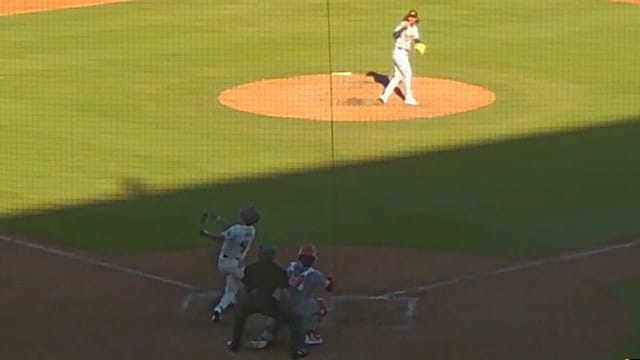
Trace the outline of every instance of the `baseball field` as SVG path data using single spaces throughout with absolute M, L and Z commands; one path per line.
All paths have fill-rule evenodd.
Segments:
M 318 267 L 338 280 L 333 311 L 323 329 L 328 342 L 312 349 L 312 359 L 472 358 L 491 359 L 619 359 L 640 357 L 640 215 L 640 46 L 640 5 L 633 1 L 581 0 L 512 0 L 411 2 L 402 0 L 214 1 L 7 0 L 0 3 L 0 290 L 2 359 L 167 359 L 197 357 L 233 358 L 223 346 L 230 335 L 231 315 L 218 324 L 209 324 L 204 294 L 216 294 L 224 281 L 213 264 L 219 248 L 198 237 L 198 219 L 203 210 L 233 217 L 242 205 L 252 201 L 262 212 L 257 241 L 276 244 L 281 264 L 291 259 L 301 242 L 319 245 Z M 384 105 L 376 101 L 391 70 L 392 29 L 411 8 L 417 9 L 426 54 L 411 53 L 417 107 L 405 106 L 397 95 Z M 241 352 L 236 358 L 277 360 L 286 352 L 286 340 L 270 350 Z

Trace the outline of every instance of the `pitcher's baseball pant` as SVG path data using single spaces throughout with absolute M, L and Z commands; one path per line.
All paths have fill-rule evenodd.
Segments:
M 389 83 L 384 90 L 381 97 L 384 102 L 387 102 L 394 90 L 402 80 L 404 82 L 405 90 L 405 100 L 414 100 L 412 89 L 412 71 L 409 59 L 409 51 L 399 48 L 395 48 L 392 55 L 394 66 L 394 73 Z

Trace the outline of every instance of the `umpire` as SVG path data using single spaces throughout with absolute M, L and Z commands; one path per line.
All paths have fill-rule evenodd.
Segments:
M 241 294 L 237 305 L 232 337 L 228 344 L 230 351 L 238 352 L 247 317 L 252 314 L 262 314 L 277 319 L 289 325 L 290 339 L 293 348 L 292 355 L 293 360 L 309 355 L 304 346 L 304 333 L 301 316 L 295 311 L 288 299 L 288 278 L 285 270 L 274 262 L 276 253 L 274 248 L 267 244 L 261 244 L 259 248 L 259 261 L 246 267 L 242 281 L 244 285 L 244 290 Z M 274 297 L 275 289 L 280 289 L 280 301 Z

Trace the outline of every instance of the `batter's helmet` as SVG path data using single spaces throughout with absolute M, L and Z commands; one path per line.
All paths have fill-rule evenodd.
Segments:
M 247 225 L 252 225 L 258 222 L 260 218 L 260 215 L 258 209 L 253 205 L 247 205 L 247 206 L 240 210 L 240 217 L 244 220 Z

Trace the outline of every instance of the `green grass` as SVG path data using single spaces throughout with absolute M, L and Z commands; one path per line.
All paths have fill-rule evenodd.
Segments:
M 162 194 L 147 194 L 145 183 L 132 180 L 128 185 L 130 195 L 127 199 L 17 217 L 0 219 L 0 225 L 27 233 L 43 234 L 53 239 L 75 246 L 116 253 L 195 246 L 204 244 L 196 235 L 200 211 L 207 209 L 234 215 L 241 202 L 251 199 L 265 212 L 260 229 L 261 237 L 277 243 L 308 241 L 320 243 L 407 246 L 467 252 L 491 256 L 519 257 L 593 244 L 615 236 L 637 232 L 637 204 L 640 169 L 634 162 L 624 160 L 630 154 L 640 154 L 640 120 L 623 125 L 518 141 L 510 141 L 469 149 L 421 155 L 407 158 L 289 176 L 280 176 L 222 185 L 214 184 Z
M 420 246 L 510 256 L 580 245 L 639 230 L 630 215 L 632 197 L 637 195 L 638 169 L 629 154 L 638 153 L 636 126 L 630 125 L 554 138 L 539 136 L 622 122 L 640 113 L 639 9 L 600 1 L 498 0 L 489 2 L 437 1 L 421 6 L 423 38 L 429 47 L 428 55 L 414 60 L 417 75 L 451 78 L 485 86 L 497 92 L 497 103 L 485 109 L 449 117 L 401 122 L 333 124 L 269 118 L 234 111 L 217 103 L 217 94 L 231 86 L 259 79 L 339 70 L 388 72 L 390 65 L 390 30 L 412 3 L 393 1 L 331 1 L 328 19 L 326 1 L 274 0 L 256 7 L 253 1 L 220 2 L 159 0 L 0 18 L 0 170 L 0 226 L 46 236 L 82 247 L 118 253 L 199 245 L 186 227 L 202 208 L 214 206 L 230 212 L 244 199 L 255 199 L 270 215 L 263 231 L 279 241 L 295 241 L 292 230 L 314 240 L 386 245 Z M 316 170 L 333 166 L 367 164 L 332 173 Z M 379 164 L 374 161 L 412 155 L 410 159 Z M 501 140 L 532 137 L 519 144 Z M 467 149 L 442 155 L 440 150 Z M 476 145 L 499 142 L 484 148 Z
M 640 327 L 637 325 L 640 324 L 640 283 L 636 282 L 629 282 L 616 285 L 610 288 L 609 291 L 616 299 L 624 304 L 628 307 L 632 317 L 631 321 L 632 325 L 632 332 L 628 338 L 608 357 L 605 359 L 610 360 L 617 359 L 636 358 L 640 357 Z

